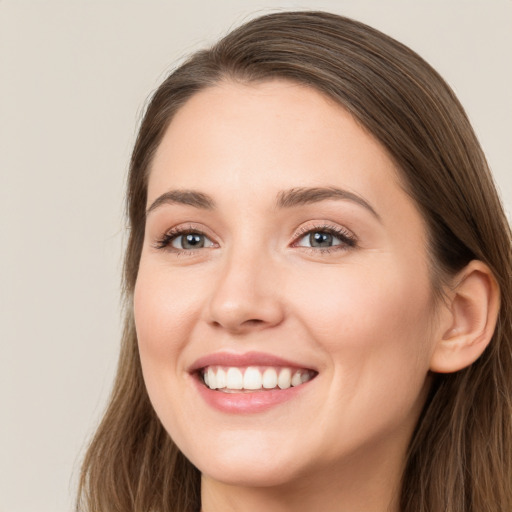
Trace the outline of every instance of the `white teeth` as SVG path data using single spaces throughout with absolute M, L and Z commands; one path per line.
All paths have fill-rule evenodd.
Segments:
M 301 384 L 302 384 L 301 376 L 301 372 L 299 371 L 298 371 L 294 373 L 291 380 L 291 386 L 297 386 Z
M 217 389 L 221 389 L 226 387 L 226 372 L 221 368 L 217 369 L 216 378 Z
M 273 368 L 268 368 L 264 371 L 263 375 L 262 380 L 263 387 L 266 389 L 272 389 L 276 387 L 277 385 L 278 378 L 277 377 L 277 371 Z
M 262 376 L 260 371 L 256 368 L 252 367 L 248 367 L 245 372 L 243 378 L 243 388 L 245 389 L 252 390 L 261 389 L 262 385 Z
M 311 381 L 312 375 L 308 372 L 302 372 L 301 375 L 301 379 L 302 383 L 308 382 L 310 379 Z
M 291 387 L 291 370 L 287 368 L 283 368 L 280 372 L 279 374 L 278 381 L 278 387 L 282 389 L 286 389 L 290 387 Z
M 207 373 L 208 385 L 211 389 L 217 389 L 216 374 L 213 369 L 214 368 L 209 368 Z
M 230 389 L 236 389 L 238 390 L 243 388 L 243 375 L 239 368 L 232 367 L 227 370 L 226 376 L 226 387 Z
M 255 367 L 247 367 L 246 369 L 235 367 L 224 368 L 220 367 L 209 367 L 203 373 L 203 379 L 206 386 L 213 390 L 219 389 L 226 392 L 242 390 L 253 391 L 267 389 L 287 389 L 293 386 L 298 386 L 312 379 L 315 373 L 305 369 L 293 370 L 289 368 L 282 368 L 280 369 L 272 367 L 263 368 Z

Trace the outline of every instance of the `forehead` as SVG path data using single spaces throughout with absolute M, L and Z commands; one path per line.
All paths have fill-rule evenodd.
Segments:
M 393 161 L 379 142 L 355 121 L 345 109 L 314 89 L 287 81 L 273 81 L 256 84 L 245 84 L 225 82 L 197 93 L 178 111 L 168 128 L 157 151 L 150 170 L 148 193 L 148 203 L 168 188 L 199 189 L 227 197 L 246 195 L 248 200 L 268 198 L 281 190 L 293 187 L 337 186 L 349 190 L 378 203 L 394 203 L 397 195 L 403 200 L 411 201 L 399 185 L 399 176 Z

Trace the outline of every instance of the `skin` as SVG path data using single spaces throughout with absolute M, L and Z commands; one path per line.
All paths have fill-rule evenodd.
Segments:
M 406 449 L 429 388 L 429 364 L 436 344 L 443 334 L 431 287 L 424 221 L 412 200 L 401 187 L 395 165 L 382 146 L 343 109 L 312 89 L 282 81 L 251 85 L 223 83 L 194 95 L 178 112 L 166 132 L 153 161 L 149 176 L 146 232 L 134 298 L 135 318 L 144 378 L 153 405 L 166 430 L 202 474 L 202 504 L 204 512 L 239 510 L 370 512 L 399 511 L 396 500 Z M 261 412 L 245 414 L 225 413 L 211 407 L 201 398 L 189 369 L 198 358 L 220 351 L 239 354 L 255 350 L 292 360 L 319 373 L 291 400 Z M 280 192 L 299 187 L 334 187 L 350 192 L 362 200 L 334 198 L 288 207 L 275 206 Z M 207 209 L 172 201 L 150 206 L 168 190 L 193 190 L 210 196 L 216 207 Z M 173 227 L 206 234 L 206 247 L 192 250 L 180 248 L 181 238 L 174 238 L 174 247 L 155 247 Z M 309 232 L 340 229 L 356 242 L 335 238 L 333 248 L 309 247 Z

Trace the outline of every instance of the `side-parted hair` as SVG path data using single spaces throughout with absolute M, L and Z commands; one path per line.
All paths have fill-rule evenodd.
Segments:
M 200 472 L 182 455 L 159 421 L 151 405 L 143 381 L 131 303 L 144 239 L 148 173 L 155 153 L 173 116 L 194 93 L 223 82 L 255 83 L 283 79 L 311 87 L 341 105 L 386 148 L 396 164 L 405 190 L 418 206 L 427 225 L 433 289 L 437 290 L 474 258 L 488 264 L 501 290 L 501 304 L 495 335 L 481 357 L 469 367 L 455 373 L 437 374 L 409 446 L 400 499 L 401 512 L 487 512 L 512 511 L 512 404 L 511 233 L 484 156 L 464 110 L 448 85 L 422 58 L 401 43 L 357 21 L 324 12 L 284 12 L 258 17 L 233 31 L 208 50 L 200 51 L 171 73 L 154 94 L 145 113 L 131 159 L 127 197 L 130 234 L 125 256 L 124 279 L 126 318 L 118 370 L 110 402 L 83 462 L 77 509 L 82 512 L 197 512 L 200 508 Z

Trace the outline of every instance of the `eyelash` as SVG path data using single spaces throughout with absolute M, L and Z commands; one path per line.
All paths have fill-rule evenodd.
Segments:
M 354 234 L 347 230 L 338 226 L 324 225 L 317 225 L 315 226 L 305 226 L 299 229 L 293 236 L 294 242 L 290 245 L 293 247 L 300 247 L 302 250 L 309 251 L 315 254 L 322 253 L 328 253 L 335 251 L 346 250 L 357 246 L 357 239 Z M 154 242 L 153 247 L 159 250 L 167 249 L 179 255 L 183 254 L 190 255 L 201 249 L 178 249 L 169 247 L 172 242 L 179 237 L 189 234 L 197 234 L 209 239 L 209 236 L 200 229 L 192 226 L 174 228 L 166 232 Z M 326 233 L 340 240 L 340 244 L 328 247 L 311 247 L 297 245 L 306 235 L 316 233 Z
M 180 236 L 183 236 L 189 234 L 197 234 L 209 239 L 208 235 L 201 230 L 191 225 L 184 227 L 180 227 L 174 228 L 164 233 L 161 237 L 157 239 L 153 245 L 154 248 L 162 250 L 164 249 L 168 249 L 179 254 L 184 253 L 189 254 L 195 252 L 194 250 L 182 250 L 174 248 L 170 249 L 169 246 L 172 242 Z
M 317 255 L 320 252 L 326 254 L 336 251 L 344 251 L 357 246 L 357 237 L 347 229 L 337 226 L 322 224 L 323 225 L 307 226 L 303 226 L 293 235 L 294 241 L 292 245 L 293 247 L 297 247 Z M 313 234 L 311 233 L 326 233 L 336 238 L 341 242 L 340 244 L 328 247 L 311 247 L 298 245 L 301 240 L 307 235 Z

